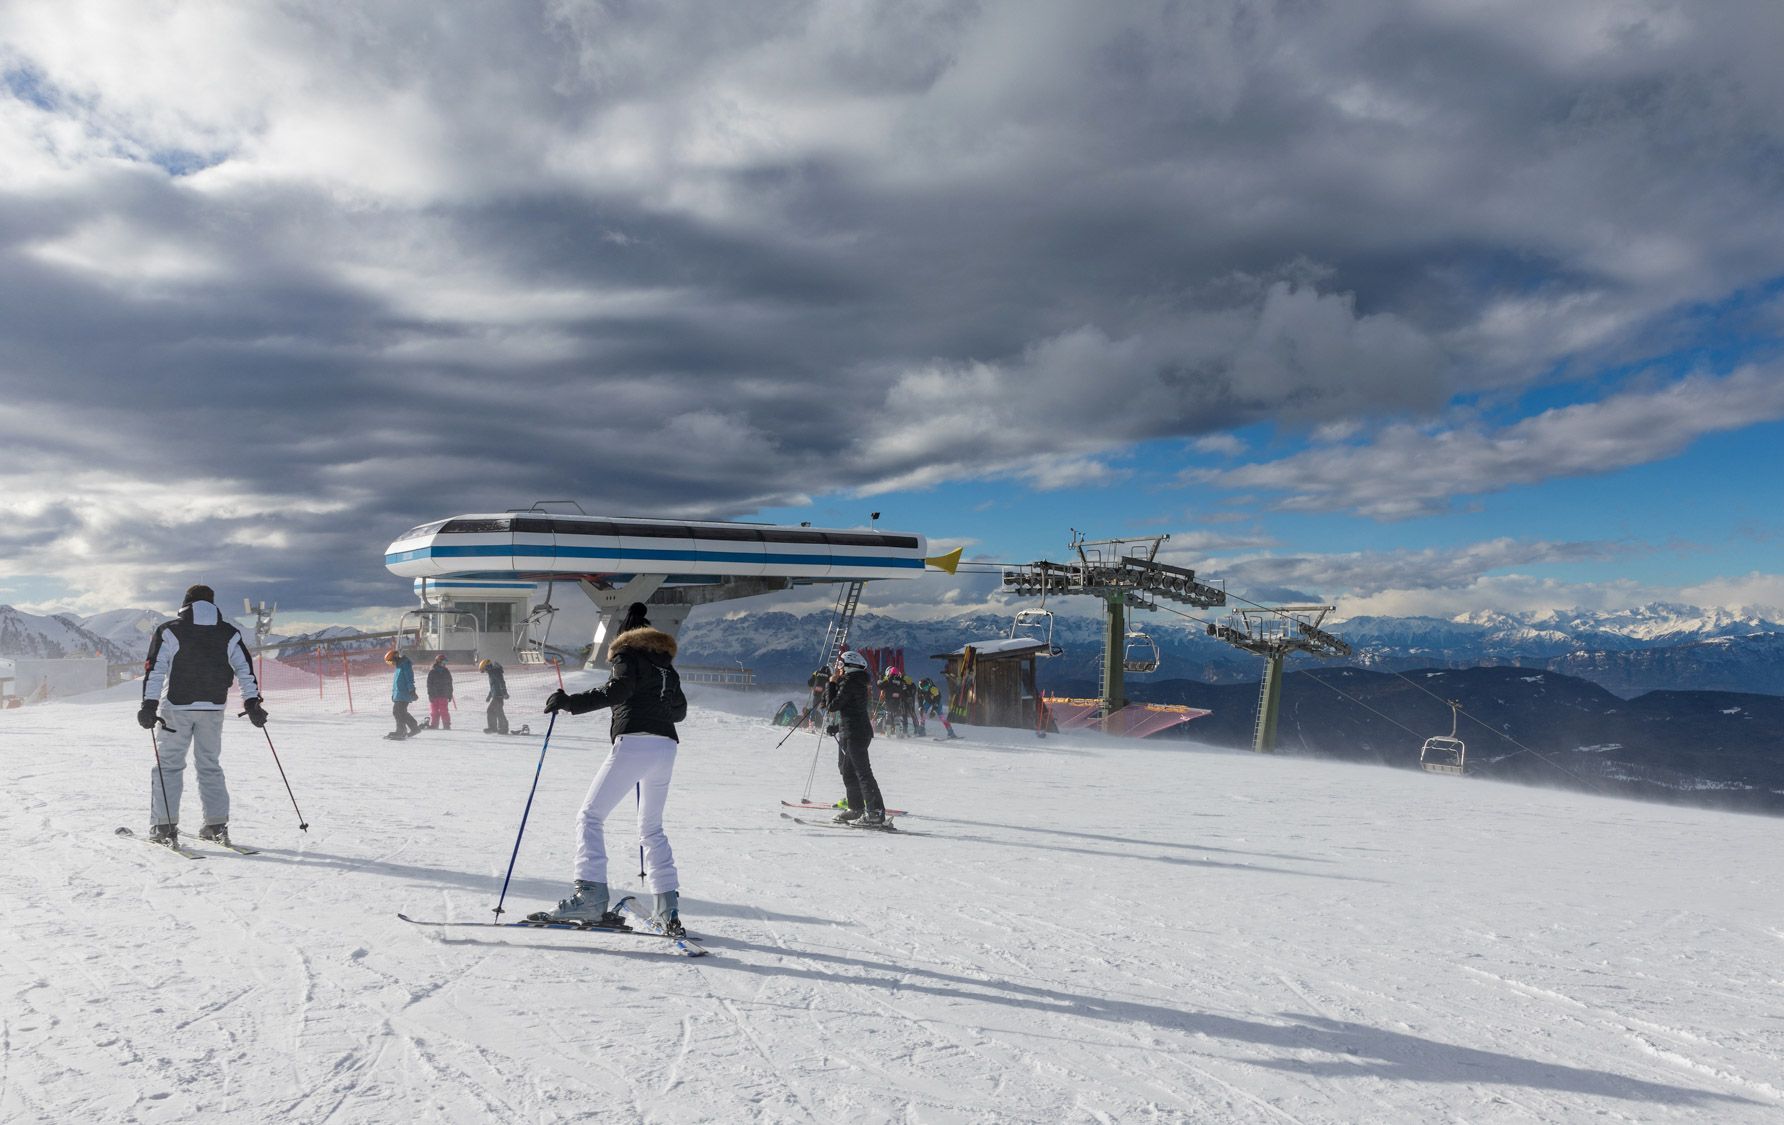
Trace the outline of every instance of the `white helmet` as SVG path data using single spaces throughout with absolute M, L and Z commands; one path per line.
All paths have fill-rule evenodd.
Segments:
M 862 654 L 853 650 L 848 650 L 841 653 L 840 660 L 844 665 L 868 669 L 868 662 Z

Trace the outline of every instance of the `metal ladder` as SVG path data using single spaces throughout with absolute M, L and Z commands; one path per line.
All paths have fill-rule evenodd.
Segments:
M 827 667 L 846 646 L 849 634 L 864 585 L 864 580 L 855 580 L 848 583 L 839 594 L 837 604 L 819 660 L 819 667 Z

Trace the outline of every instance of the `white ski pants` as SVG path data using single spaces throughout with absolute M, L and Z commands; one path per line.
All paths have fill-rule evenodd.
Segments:
M 575 879 L 607 884 L 607 858 L 604 843 L 605 818 L 625 800 L 638 795 L 638 836 L 643 847 L 649 890 L 656 895 L 680 888 L 671 848 L 661 822 L 678 747 L 676 740 L 652 734 L 624 734 L 618 738 L 592 783 L 579 814 Z
M 162 708 L 161 713 L 166 727 L 155 727 L 160 768 L 150 767 L 151 825 L 177 823 L 183 787 L 187 749 L 192 749 L 205 825 L 226 823 L 229 815 L 229 799 L 220 762 L 221 736 L 225 715 L 222 709 L 183 710 L 169 705 Z

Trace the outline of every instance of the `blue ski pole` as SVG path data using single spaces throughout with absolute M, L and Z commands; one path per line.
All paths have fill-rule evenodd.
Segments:
M 506 894 L 518 854 L 520 844 L 536 791 L 557 714 L 554 710 L 549 721 L 535 773 L 514 846 L 497 905 L 494 910 L 498 922 L 502 913 Z

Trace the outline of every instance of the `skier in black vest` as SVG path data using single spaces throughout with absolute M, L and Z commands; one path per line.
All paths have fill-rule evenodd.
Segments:
M 204 819 L 199 838 L 228 844 L 229 799 L 220 760 L 222 728 L 231 681 L 239 681 L 244 707 L 256 728 L 268 721 L 250 656 L 239 630 L 221 616 L 210 587 L 195 584 L 186 591 L 178 618 L 160 624 L 150 638 L 138 724 L 157 732 L 157 765 L 150 778 L 151 840 L 177 847 L 177 827 L 187 749 L 192 746 Z
M 844 782 L 847 808 L 833 818 L 842 824 L 858 821 L 867 826 L 885 825 L 884 803 L 869 761 L 868 748 L 873 738 L 872 707 L 873 687 L 867 661 L 859 652 L 849 650 L 838 656 L 826 693 L 825 705 L 830 717 L 829 731 L 836 737 L 839 751 L 839 768 Z

